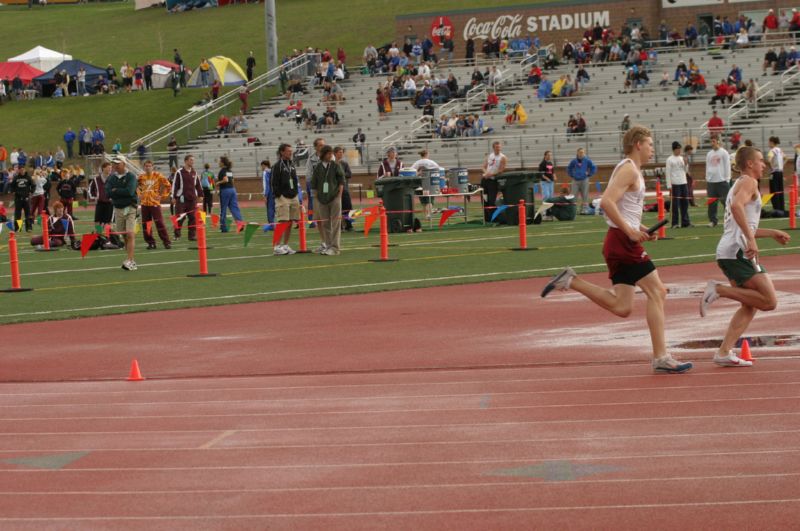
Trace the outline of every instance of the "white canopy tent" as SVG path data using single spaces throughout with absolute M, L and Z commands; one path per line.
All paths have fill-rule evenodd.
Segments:
M 8 59 L 9 62 L 14 61 L 27 63 L 33 67 L 45 72 L 49 71 L 60 64 L 64 61 L 74 59 L 71 55 L 51 50 L 41 46 L 37 46 L 32 49 L 20 55 Z

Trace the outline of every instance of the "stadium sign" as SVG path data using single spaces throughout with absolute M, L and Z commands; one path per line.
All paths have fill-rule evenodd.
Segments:
M 463 33 L 464 40 L 473 39 L 512 39 L 520 37 L 525 33 L 535 33 L 581 29 L 589 29 L 598 24 L 604 27 L 610 25 L 610 14 L 609 10 L 574 13 L 538 15 L 525 17 L 521 14 L 505 15 L 498 16 L 493 20 L 480 20 L 476 17 L 469 18 L 465 25 Z

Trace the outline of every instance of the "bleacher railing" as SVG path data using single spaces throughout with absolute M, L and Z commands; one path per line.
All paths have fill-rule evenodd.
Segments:
M 182 140 L 186 142 L 193 139 L 193 130 L 196 136 L 206 132 L 215 125 L 215 120 L 222 114 L 230 114 L 230 108 L 239 102 L 238 90 L 232 90 L 225 93 L 199 111 L 191 111 L 179 118 L 140 138 L 133 141 L 130 146 L 130 155 L 134 154 L 138 146 L 143 144 L 146 148 L 151 149 L 182 132 Z M 260 103 L 265 100 L 264 89 L 279 81 L 282 69 L 288 76 L 299 75 L 305 77 L 313 74 L 319 62 L 319 54 L 303 54 L 290 60 L 283 64 L 268 71 L 249 82 L 250 98 L 256 100 L 249 105 Z
M 419 139 L 406 141 L 399 148 L 401 157 L 408 166 L 416 159 L 417 153 L 421 148 L 429 149 L 431 159 L 448 168 L 457 167 L 476 168 L 481 166 L 494 141 L 502 141 L 504 151 L 513 167 L 536 168 L 545 150 L 552 151 L 557 166 L 563 168 L 575 155 L 578 148 L 583 148 L 596 164 L 613 164 L 621 159 L 621 142 L 623 134 L 620 130 L 591 131 L 582 135 L 552 134 L 495 134 L 477 137 L 458 137 L 445 140 L 437 139 Z M 278 145 L 263 145 L 230 149 L 185 148 L 180 151 L 181 157 L 186 154 L 194 154 L 196 168 L 208 163 L 213 167 L 221 155 L 226 155 L 233 160 L 237 178 L 259 177 L 259 162 L 264 159 L 274 160 Z M 653 129 L 655 153 L 651 163 L 663 164 L 672 153 L 672 142 L 676 140 L 685 145 L 691 143 L 699 147 L 695 160 L 702 160 L 708 146 L 703 143 L 704 130 L 698 127 L 672 129 Z M 800 123 L 781 123 L 733 128 L 729 125 L 724 126 L 722 137 L 724 147 L 730 148 L 728 141 L 733 130 L 739 131 L 744 139 L 751 139 L 757 147 L 764 148 L 770 136 L 780 136 L 786 145 L 793 145 L 800 141 Z M 363 164 L 359 164 L 357 158 L 349 160 L 354 173 L 374 174 L 390 143 L 376 142 L 365 145 Z M 146 156 L 158 161 L 167 157 L 166 152 L 152 152 Z M 297 167 L 299 175 L 305 174 L 305 164 L 302 160 Z M 158 171 L 168 171 L 162 167 Z

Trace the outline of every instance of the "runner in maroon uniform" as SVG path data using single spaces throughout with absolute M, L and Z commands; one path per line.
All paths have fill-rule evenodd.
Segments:
M 545 297 L 554 289 L 572 289 L 582 294 L 599 306 L 621 317 L 627 317 L 631 314 L 636 286 L 640 287 L 647 297 L 647 321 L 652 342 L 653 354 L 652 366 L 655 372 L 682 373 L 692 368 L 692 362 L 680 363 L 667 353 L 664 328 L 664 307 L 666 291 L 652 262 L 641 244 L 647 240 L 655 240 L 658 236 L 649 234 L 641 222 L 645 193 L 645 184 L 640 167 L 649 160 L 653 153 L 652 133 L 646 128 L 634 125 L 624 136 L 623 145 L 627 158 L 619 163 L 610 177 L 608 186 L 601 199 L 601 204 L 609 229 L 604 241 L 603 252 L 613 287 L 609 290 L 590 283 L 576 275 L 572 268 L 566 267 L 551 280 L 542 291 L 541 296 Z

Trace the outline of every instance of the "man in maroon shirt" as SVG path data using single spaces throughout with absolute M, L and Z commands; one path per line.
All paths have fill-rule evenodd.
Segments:
M 90 182 L 88 192 L 89 198 L 96 202 L 94 218 L 95 224 L 100 224 L 105 225 L 112 223 L 113 211 L 113 206 L 110 199 L 106 193 L 105 185 L 111 173 L 111 162 L 103 162 L 100 169 L 100 173 Z
M 195 158 L 191 155 L 187 155 L 184 159 L 184 166 L 176 172 L 172 185 L 172 196 L 175 202 L 175 215 L 179 216 L 178 225 L 174 231 L 174 239 L 179 240 L 184 219 L 187 218 L 189 223 L 188 236 L 189 241 L 195 241 L 197 198 L 203 196 L 203 192 L 198 174 L 193 167 Z

